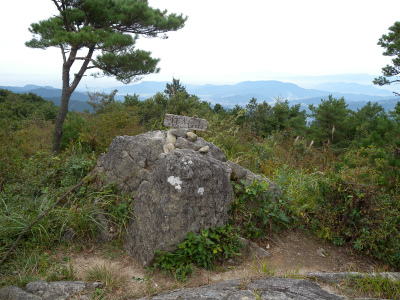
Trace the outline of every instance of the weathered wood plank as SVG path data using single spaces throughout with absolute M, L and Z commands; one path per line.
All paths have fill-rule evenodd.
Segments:
M 202 131 L 206 131 L 207 127 L 207 121 L 208 120 L 195 117 L 189 117 L 178 115 L 169 114 L 165 114 L 164 121 L 164 126 L 176 128 L 184 128 Z

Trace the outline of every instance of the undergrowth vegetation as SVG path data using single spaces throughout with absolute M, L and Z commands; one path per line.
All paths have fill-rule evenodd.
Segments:
M 0 268 L 2 285 L 14 283 L 22 286 L 33 278 L 66 279 L 75 277 L 65 261 L 58 261 L 54 257 L 55 250 L 61 251 L 69 246 L 77 250 L 94 242 L 102 228 L 113 228 L 113 244 L 120 247 L 131 212 L 132 195 L 117 194 L 113 185 L 98 189 L 95 178 L 88 177 L 101 153 L 106 152 L 112 140 L 118 135 L 134 135 L 161 128 L 164 113 L 174 113 L 208 119 L 208 130 L 197 134 L 222 149 L 229 160 L 233 161 L 257 174 L 261 174 L 277 184 L 280 193 L 271 194 L 268 184 L 258 182 L 248 185 L 241 182 L 233 182 L 235 199 L 230 208 L 231 219 L 225 227 L 204 230 L 200 235 L 190 234 L 174 253 L 159 253 L 155 266 L 165 269 L 182 281 L 193 271 L 193 264 L 210 269 L 239 253 L 238 235 L 255 240 L 264 238 L 273 232 L 295 227 L 305 229 L 339 246 L 349 245 L 359 252 L 380 260 L 394 270 L 400 269 L 400 200 L 399 187 L 400 165 L 400 104 L 393 112 L 387 113 L 370 103 L 356 113 L 348 110 L 345 101 L 332 98 L 325 100 L 319 108 L 312 107 L 313 121 L 306 127 L 306 114 L 297 107 L 291 108 L 288 102 L 278 98 L 275 106 L 252 99 L 246 108 L 236 107 L 228 110 L 219 105 L 213 106 L 186 92 L 183 86 L 175 86 L 176 93 L 160 93 L 144 101 L 139 101 L 137 96 L 127 96 L 124 102 L 115 101 L 113 95 L 92 94 L 93 113 L 70 112 L 64 125 L 63 151 L 55 156 L 50 153 L 54 116 L 54 106 L 34 95 L 20 96 L 4 90 L 0 91 L 0 254 L 4 256 L 23 229 L 54 203 L 59 197 L 84 178 L 86 183 L 73 192 L 26 233 L 15 250 Z M 333 125 L 321 116 L 336 114 L 337 110 L 341 110 Z M 75 233 L 72 239 L 65 238 L 67 231 Z
M 235 201 L 231 203 L 229 212 L 231 216 L 230 223 L 234 224 L 236 231 L 240 233 L 243 237 L 252 239 L 263 238 L 270 233 L 279 231 L 288 228 L 295 223 L 296 217 L 292 210 L 290 200 L 283 194 L 276 195 L 270 188 L 268 183 L 263 181 L 258 183 L 256 179 L 251 185 L 247 184 L 244 180 L 238 183 L 234 183 Z

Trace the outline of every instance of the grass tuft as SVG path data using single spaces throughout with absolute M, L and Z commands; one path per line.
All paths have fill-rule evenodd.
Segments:
M 346 288 L 350 288 L 361 294 L 365 295 L 369 297 L 377 298 L 392 299 L 400 299 L 400 282 L 389 279 L 378 275 L 379 276 L 357 277 L 352 277 L 347 280 L 344 285 Z

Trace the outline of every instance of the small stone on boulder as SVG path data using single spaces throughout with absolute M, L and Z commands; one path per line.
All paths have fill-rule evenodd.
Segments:
M 188 132 L 187 133 L 187 138 L 192 142 L 196 142 L 198 138 L 198 136 L 194 133 L 190 131 Z
M 190 130 L 186 128 L 171 128 L 169 131 L 169 132 L 177 137 L 181 137 L 186 138 L 187 136 L 187 132 Z
M 205 146 L 203 147 L 198 150 L 199 152 L 205 154 L 203 153 L 208 153 L 210 149 L 209 146 Z
M 164 148 L 164 153 L 168 153 L 174 150 L 175 150 L 175 148 L 174 144 L 170 143 L 168 143 L 164 145 L 163 150 Z
M 170 143 L 173 145 L 175 145 L 176 140 L 176 136 L 174 135 L 169 131 L 167 131 L 167 135 L 165 143 L 167 144 Z

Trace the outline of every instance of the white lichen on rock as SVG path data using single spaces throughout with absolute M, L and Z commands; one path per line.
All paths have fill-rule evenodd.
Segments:
M 190 160 L 186 161 L 183 159 L 182 161 L 184 165 L 191 165 L 194 163 Z
M 179 177 L 170 176 L 167 180 L 170 184 L 174 186 L 175 188 L 176 189 L 180 191 L 181 190 L 181 186 L 182 182 Z

